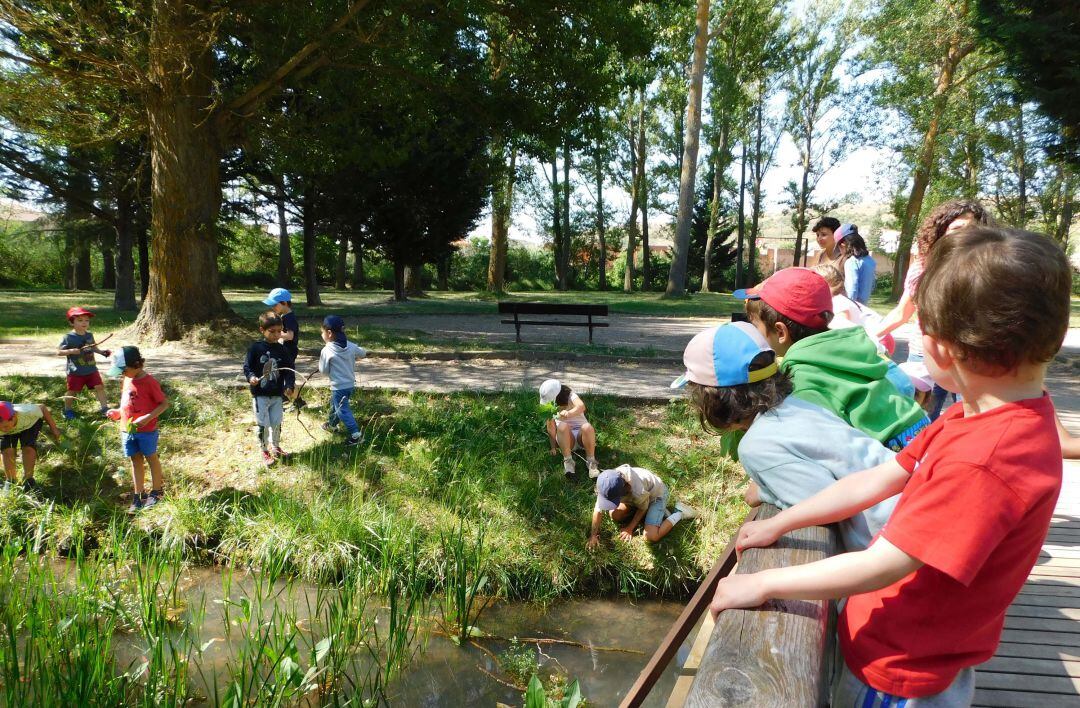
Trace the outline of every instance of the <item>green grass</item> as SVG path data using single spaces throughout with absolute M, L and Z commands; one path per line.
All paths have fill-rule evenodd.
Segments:
M 655 470 L 672 488 L 671 503 L 680 498 L 704 510 L 701 519 L 683 526 L 658 544 L 615 542 L 613 526 L 607 524 L 602 549 L 588 553 L 585 543 L 594 496 L 581 462 L 578 481 L 564 480 L 559 459 L 550 456 L 533 391 L 501 394 L 404 394 L 365 391 L 353 401 L 368 441 L 358 449 L 348 449 L 320 429 L 314 413 L 303 416 L 313 438 L 288 414 L 284 428 L 285 448 L 294 453 L 289 462 L 267 469 L 258 461 L 247 393 L 198 383 L 165 385 L 174 405 L 162 422 L 161 449 L 168 487 L 167 502 L 120 527 L 133 526 L 165 548 L 178 549 L 186 560 L 255 568 L 280 564 L 287 573 L 317 582 L 332 581 L 360 571 L 382 577 L 414 564 L 425 586 L 438 590 L 446 575 L 446 539 L 464 528 L 462 547 L 474 547 L 479 528 L 484 528 L 485 593 L 513 599 L 543 599 L 580 594 L 684 595 L 711 565 L 745 510 L 738 495 L 744 481 L 740 469 L 722 454 L 720 440 L 702 433 L 684 403 L 633 405 L 606 397 L 588 397 L 589 415 L 601 434 L 598 455 L 602 467 L 628 462 Z M 36 535 L 59 554 L 107 544 L 131 483 L 113 425 L 90 419 L 90 399 L 78 402 L 87 417 L 65 426 L 65 442 L 43 456 L 38 473 L 48 505 L 11 494 L 0 510 L 0 542 Z M 11 377 L 0 379 L 5 398 L 21 401 L 52 401 L 61 394 L 62 379 Z M 309 391 L 312 404 L 326 405 L 326 391 Z
M 499 300 L 607 304 L 612 313 L 672 316 L 719 316 L 741 308 L 741 304 L 729 295 L 708 293 L 668 299 L 658 293 L 586 292 L 580 291 L 564 292 L 542 291 L 513 293 L 498 297 L 486 293 L 470 292 L 433 292 L 424 297 L 401 303 L 393 301 L 388 291 L 337 291 L 329 289 L 322 291 L 323 306 L 305 307 L 301 290 L 296 292 L 298 316 L 318 318 L 332 313 L 348 316 L 411 314 L 496 314 Z M 5 316 L 0 324 L 0 337 L 54 334 L 62 334 L 70 329 L 63 313 L 74 304 L 86 305 L 96 312 L 92 327 L 100 332 L 131 324 L 136 314 L 117 312 L 112 309 L 112 293 L 105 291 L 86 292 L 6 290 L 0 293 L 4 299 Z M 267 308 L 261 303 L 266 291 L 229 290 L 224 293 L 233 308 L 242 317 L 252 319 Z

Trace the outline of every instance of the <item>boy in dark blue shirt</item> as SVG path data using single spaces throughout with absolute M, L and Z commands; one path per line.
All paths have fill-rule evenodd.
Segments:
M 291 303 L 291 294 L 286 288 L 274 288 L 262 303 L 271 307 L 273 312 L 281 319 L 281 335 L 280 342 L 284 347 L 290 358 L 287 367 L 296 369 L 296 360 L 298 355 L 299 327 L 298 319 L 293 311 Z M 298 397 L 293 399 L 293 404 L 298 410 L 305 405 L 304 401 Z
M 286 455 L 280 445 L 280 433 L 283 414 L 283 397 L 293 395 L 295 380 L 292 360 L 281 342 L 282 332 L 282 321 L 274 312 L 267 312 L 260 316 L 259 327 L 264 339 L 253 343 L 249 348 L 243 367 L 245 378 L 248 382 L 253 399 L 253 408 L 263 462 L 267 465 L 273 464 L 276 458 Z

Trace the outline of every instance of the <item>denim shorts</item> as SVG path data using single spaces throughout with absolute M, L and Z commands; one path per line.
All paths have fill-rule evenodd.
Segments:
M 124 451 L 125 457 L 132 457 L 137 454 L 141 454 L 145 456 L 150 456 L 157 453 L 159 432 L 158 430 L 147 432 L 121 433 L 121 440 Z
M 666 504 L 668 496 L 666 490 L 663 496 L 652 501 L 647 510 L 644 519 L 644 525 L 649 526 L 660 526 L 666 517 L 667 513 Z

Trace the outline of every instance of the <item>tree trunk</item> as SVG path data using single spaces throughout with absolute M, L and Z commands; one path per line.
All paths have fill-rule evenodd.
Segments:
M 348 267 L 348 239 L 342 236 L 337 239 L 338 247 L 335 274 L 335 288 L 339 290 L 346 290 Z
M 437 287 L 442 291 L 449 291 L 449 281 L 452 258 L 452 254 L 447 254 L 437 263 L 437 274 L 438 280 Z
M 295 268 L 292 256 L 286 209 L 286 202 L 283 179 L 275 185 L 275 195 L 274 200 L 277 212 L 279 234 L 278 239 L 278 246 L 277 283 L 279 287 L 287 288 L 291 287 Z
M 629 140 L 631 155 L 632 174 L 631 185 L 631 209 L 627 229 L 627 246 L 624 273 L 624 291 L 628 293 L 633 291 L 635 276 L 635 255 L 638 232 L 637 216 L 641 203 L 643 180 L 643 156 L 640 149 L 643 142 L 642 134 L 644 130 L 644 94 L 642 91 L 636 121 L 632 118 L 630 123 Z
M 727 164 L 726 155 L 729 147 L 730 131 L 730 117 L 726 110 L 720 124 L 720 129 L 714 145 L 712 159 L 713 187 L 710 204 L 710 219 L 706 237 L 703 275 L 701 292 L 711 292 L 712 283 L 710 274 L 711 270 L 713 245 L 718 225 L 719 207 L 723 175 L 726 171 Z
M 154 19 L 150 29 L 148 71 L 150 82 L 147 101 L 152 169 L 151 245 L 150 287 L 135 325 L 149 341 L 180 339 L 191 326 L 233 314 L 221 292 L 217 261 L 216 224 L 221 202 L 221 182 L 219 172 L 222 150 L 212 119 L 207 119 L 216 99 L 213 88 L 214 60 L 213 49 L 205 44 L 201 20 L 209 10 L 209 0 L 152 0 L 151 7 Z
M 394 300 L 399 302 L 407 300 L 405 281 L 405 271 L 406 267 L 404 263 L 396 261 L 393 263 L 394 285 Z
M 649 248 L 649 180 L 646 171 L 645 160 L 648 148 L 645 141 L 646 131 L 642 130 L 637 134 L 643 140 L 637 155 L 642 164 L 638 172 L 642 181 L 642 226 L 642 290 L 652 290 L 652 254 Z M 645 96 L 642 95 L 642 107 L 645 108 Z M 646 121 L 642 120 L 643 128 Z M 641 118 L 645 118 L 644 111 Z
M 802 171 L 800 185 L 800 190 L 796 203 L 795 224 L 795 244 L 793 252 L 793 266 L 800 266 L 800 260 L 803 256 L 803 235 L 807 226 L 807 214 L 809 198 L 809 178 L 812 167 L 811 160 L 813 141 L 813 125 L 806 125 L 804 134 L 806 141 L 801 156 L 801 167 Z
M 315 212 L 316 208 L 314 187 L 308 186 L 304 191 L 302 202 L 303 269 L 306 301 L 307 306 L 318 306 L 322 304 L 319 291 L 317 262 L 316 225 Z
M 745 218 L 744 213 L 745 203 L 747 149 L 747 141 L 744 136 L 742 148 L 740 175 L 738 224 L 737 228 L 738 232 L 736 255 L 736 269 L 735 288 L 745 288 L 745 276 L 743 268 L 743 263 L 745 232 Z
M 423 270 L 423 263 L 415 263 L 406 266 L 404 274 L 406 295 L 410 296 L 423 297 L 424 295 L 422 278 Z
M 137 311 L 135 292 L 134 232 L 137 228 L 138 181 L 133 174 L 122 183 L 116 197 L 117 208 L 115 225 L 117 254 L 116 263 L 116 281 L 114 295 L 114 309 L 118 311 Z M 131 152 L 124 144 L 119 149 L 122 154 Z
M 150 264 L 149 229 L 143 218 L 136 220 L 136 233 L 139 257 L 140 297 L 144 304 L 148 294 L 150 283 Z
M 917 157 L 911 190 L 907 204 L 894 265 L 892 296 L 899 297 L 902 292 L 909 262 L 911 245 L 921 212 L 923 201 L 934 163 L 936 140 L 940 130 L 940 124 L 945 112 L 956 69 L 965 56 L 975 49 L 973 45 L 961 45 L 959 36 L 955 36 L 951 39 L 937 79 L 932 101 L 931 116 Z
M 690 76 L 688 103 L 686 118 L 686 137 L 680 178 L 679 203 L 672 259 L 666 291 L 666 295 L 681 295 L 685 293 L 688 254 L 694 203 L 697 163 L 701 126 L 701 110 L 703 78 L 707 53 L 710 0 L 697 0 L 695 41 Z
M 355 290 L 361 289 L 365 284 L 365 277 L 363 267 L 363 252 L 361 238 L 358 234 L 353 237 L 353 258 L 352 281 L 352 288 Z
M 1018 203 L 1017 218 L 1015 226 L 1025 230 L 1028 220 L 1027 197 L 1027 180 L 1026 143 L 1023 102 L 1017 96 L 1016 100 L 1018 113 L 1017 130 L 1017 153 Z
M 566 290 L 566 274 L 563 268 L 563 260 L 562 249 L 563 245 L 560 190 L 559 185 L 558 162 L 558 150 L 553 148 L 551 166 L 553 209 L 553 251 L 556 273 L 556 286 L 558 290 Z
M 604 211 L 603 190 L 604 174 L 601 150 L 601 139 L 598 132 L 594 154 L 594 172 L 597 204 L 596 219 L 596 225 L 599 247 L 599 279 L 598 286 L 601 291 L 606 291 L 608 287 L 607 278 L 607 255 Z
M 764 136 L 763 114 L 764 90 L 763 85 L 759 90 L 759 98 L 756 109 L 756 126 L 754 159 L 751 166 L 753 184 L 751 204 L 751 225 L 749 231 L 747 245 L 747 276 L 756 283 L 758 277 L 756 267 L 757 252 L 756 245 L 763 199 L 762 185 L 763 173 L 765 168 L 763 148 Z
M 517 145 L 508 146 L 500 131 L 493 140 L 493 151 L 500 167 L 495 173 L 492 194 L 492 217 L 491 248 L 488 267 L 487 286 L 490 291 L 500 293 L 505 290 L 505 279 L 508 244 L 508 234 L 516 174 Z M 505 154 L 509 148 L 509 163 Z
M 102 289 L 107 290 L 115 290 L 116 286 L 116 268 L 113 247 L 103 245 L 101 249 L 103 265 Z
M 565 290 L 569 289 L 571 282 L 570 266 L 573 247 L 570 220 L 570 198 L 571 194 L 570 171 L 572 160 L 572 152 L 568 140 L 563 145 L 563 179 L 562 188 L 563 208 L 562 212 L 563 220 L 563 226 L 562 233 L 564 245 L 562 250 L 565 285 L 561 289 Z

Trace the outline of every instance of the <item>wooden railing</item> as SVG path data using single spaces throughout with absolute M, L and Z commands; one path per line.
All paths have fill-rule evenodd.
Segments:
M 692 707 L 737 706 L 812 706 L 825 705 L 831 671 L 833 627 L 831 602 L 773 601 L 753 610 L 731 610 L 720 613 L 684 704 Z M 734 563 L 734 537 L 719 562 L 701 586 L 621 704 L 622 708 L 639 706 L 706 608 L 719 579 L 729 574 Z M 738 574 L 808 563 L 833 555 L 839 551 L 834 530 L 830 527 L 812 527 L 787 534 L 771 547 L 744 551 L 736 569 Z M 779 512 L 776 508 L 765 504 L 756 510 L 756 518 L 767 518 Z

